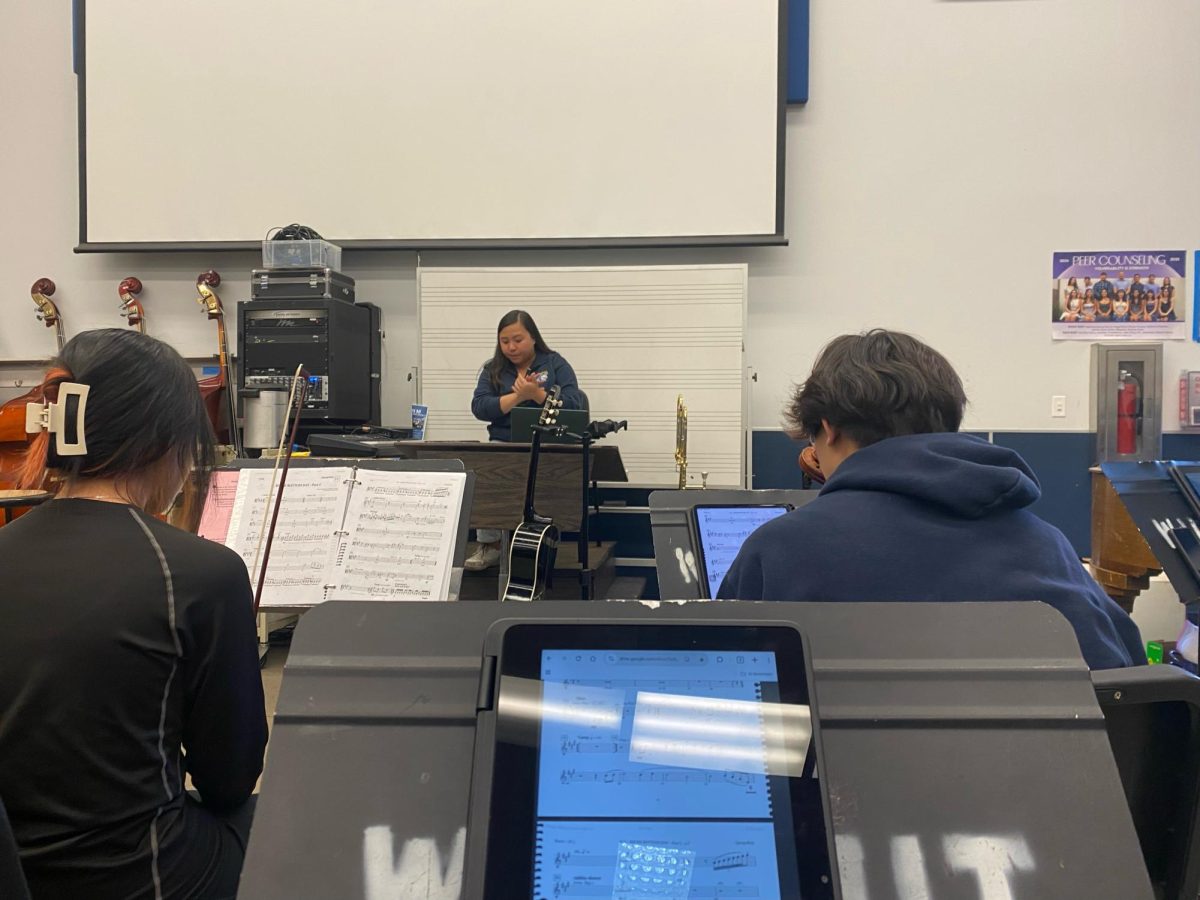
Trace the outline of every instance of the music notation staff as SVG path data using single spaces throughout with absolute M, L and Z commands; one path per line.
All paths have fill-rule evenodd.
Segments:
M 720 680 L 702 679 L 620 678 L 567 678 L 554 679 L 553 683 L 565 685 L 581 685 L 611 689 L 626 689 L 655 690 L 659 692 L 680 691 L 702 691 L 713 692 L 725 688 L 745 688 L 746 682 L 740 679 Z M 547 683 L 553 681 L 547 677 Z
M 394 530 L 390 528 L 368 525 L 359 523 L 358 533 L 367 536 L 375 536 L 388 537 L 394 534 Z M 424 531 L 418 530 L 408 532 L 411 539 L 415 541 L 436 542 L 441 539 L 442 532 L 432 530 Z M 426 522 L 423 524 L 441 524 L 441 522 Z M 372 518 L 365 521 L 373 521 Z M 432 517 L 422 517 L 423 519 Z
M 751 853 L 741 852 L 731 852 L 716 856 L 698 856 L 695 861 L 695 866 L 699 868 L 710 868 L 716 871 L 755 867 L 757 863 L 756 857 Z M 567 851 L 555 853 L 553 860 L 555 866 L 605 867 L 610 868 L 616 865 L 618 858 L 614 855 L 594 854 L 584 851 Z
M 583 738 L 577 739 L 563 738 L 560 747 L 561 755 L 573 754 L 605 754 L 628 753 L 630 742 L 624 739 L 591 739 Z
M 362 516 L 363 520 L 396 521 L 419 521 L 422 516 L 439 521 L 445 518 L 445 503 L 435 499 L 408 499 L 403 501 L 403 507 L 412 510 L 418 510 L 419 514 L 408 513 L 396 514 L 389 510 L 396 508 L 392 504 L 400 504 L 401 496 L 395 495 L 390 499 L 382 502 L 377 498 L 365 498 L 363 505 L 364 512 Z
M 609 885 L 575 881 L 555 881 L 553 891 L 554 897 L 605 897 L 614 900 L 626 900 L 633 897 L 641 898 L 645 896 L 643 892 L 633 893 L 624 892 Z M 688 900 L 720 900 L 720 898 L 757 898 L 762 895 L 756 885 L 693 885 L 689 889 L 687 895 Z
M 402 566 L 426 567 L 437 562 L 436 555 L 408 555 L 400 552 L 402 545 L 395 545 L 395 553 L 382 554 L 350 552 L 346 557 L 348 566 L 359 568 L 368 568 L 373 565 L 381 567 Z M 373 551 L 384 548 L 372 547 Z
M 601 771 L 567 768 L 560 773 L 561 784 L 596 782 L 619 785 L 630 784 L 700 784 L 706 785 L 723 784 L 735 786 L 751 791 L 755 789 L 755 776 L 744 772 L 674 769 L 613 769 Z

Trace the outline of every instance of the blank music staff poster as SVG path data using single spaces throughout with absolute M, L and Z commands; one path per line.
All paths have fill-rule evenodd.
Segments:
M 675 484 L 676 397 L 682 393 L 689 410 L 688 467 L 698 484 L 701 471 L 708 472 L 710 486 L 742 487 L 744 469 L 744 379 L 743 344 L 748 270 L 745 264 L 680 266 L 557 268 L 421 268 L 418 273 L 421 347 L 420 401 L 430 408 L 429 440 L 486 440 L 485 424 L 471 416 L 470 403 L 482 363 L 494 354 L 497 321 L 508 311 L 521 308 L 532 315 L 549 346 L 570 362 L 590 403 L 592 420 L 627 419 L 630 428 L 603 440 L 618 445 L 631 483 L 654 485 Z

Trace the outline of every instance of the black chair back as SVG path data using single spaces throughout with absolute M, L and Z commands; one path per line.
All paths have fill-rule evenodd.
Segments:
M 1156 896 L 1165 900 L 1196 900 L 1200 893 L 1200 680 L 1173 666 L 1163 665 L 1092 672 L 1093 683 L 1106 720 L 1106 728 Z

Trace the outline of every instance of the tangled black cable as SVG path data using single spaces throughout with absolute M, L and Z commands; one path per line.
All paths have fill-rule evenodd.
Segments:
M 268 230 L 265 240 L 323 240 L 322 236 L 314 229 L 298 223 L 294 223 L 284 226 L 278 226 Z

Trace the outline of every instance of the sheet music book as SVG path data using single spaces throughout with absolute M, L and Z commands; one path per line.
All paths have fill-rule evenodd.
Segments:
M 289 471 L 269 560 L 261 606 L 309 606 L 328 600 L 445 600 L 448 595 L 452 560 L 466 479 L 465 472 L 384 471 L 354 467 L 293 468 Z M 274 492 L 269 495 L 272 473 L 268 468 L 216 472 L 199 533 L 230 548 L 242 556 L 254 584 L 274 502 Z

